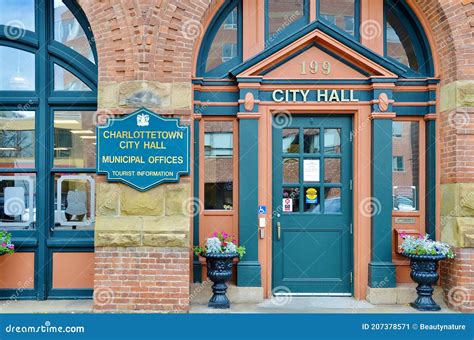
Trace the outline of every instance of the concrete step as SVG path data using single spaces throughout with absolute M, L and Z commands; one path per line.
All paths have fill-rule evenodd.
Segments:
M 255 304 L 263 302 L 264 298 L 263 287 L 238 287 L 233 284 L 228 284 L 228 288 L 227 295 L 231 303 L 250 304 Z M 190 291 L 190 304 L 207 304 L 212 295 L 212 281 L 208 280 L 201 283 L 195 283 L 191 284 Z
M 417 296 L 416 289 L 417 284 L 413 283 L 406 283 L 402 284 L 397 284 L 397 287 L 393 288 L 375 288 L 367 287 L 367 301 L 375 305 L 391 305 L 395 304 L 402 305 L 409 304 L 410 302 L 414 302 Z M 439 286 L 433 286 L 434 290 L 433 297 L 438 304 L 443 307 L 445 306 L 442 288 Z

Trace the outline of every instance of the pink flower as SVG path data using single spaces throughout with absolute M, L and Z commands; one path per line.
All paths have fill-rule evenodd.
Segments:
M 2 244 L 2 247 L 6 247 L 7 245 L 4 241 Z
M 216 230 L 213 234 L 213 237 L 217 237 L 218 236 L 218 232 Z

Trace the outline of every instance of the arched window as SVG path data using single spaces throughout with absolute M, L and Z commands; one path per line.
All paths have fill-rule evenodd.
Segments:
M 73 0 L 0 0 L 0 221 L 3 227 L 11 230 L 19 252 L 33 252 L 35 256 L 35 291 L 25 293 L 41 298 L 57 294 L 51 282 L 52 274 L 50 267 L 54 252 L 82 252 L 93 251 L 95 151 L 95 122 L 97 102 L 97 55 L 92 34 L 84 14 Z M 71 296 L 84 296 L 91 293 L 91 289 L 75 291 Z
M 239 64 L 242 60 L 242 49 L 241 38 L 242 34 L 241 15 L 241 6 L 238 1 L 232 1 L 220 10 L 218 15 L 209 28 L 204 38 L 198 64 L 198 69 L 200 74 L 204 74 L 210 77 L 224 77 L 231 68 Z
M 358 25 L 360 13 L 359 12 L 359 0 L 340 0 L 336 1 L 332 0 L 319 0 L 318 5 L 318 18 L 328 23 L 352 36 L 357 36 L 358 30 Z
M 418 21 L 410 9 L 403 1 L 395 0 L 386 0 L 384 8 L 385 20 L 385 56 L 407 67 L 408 75 L 427 75 L 432 74 L 433 70 L 432 58 L 429 52 L 429 46 L 425 35 Z

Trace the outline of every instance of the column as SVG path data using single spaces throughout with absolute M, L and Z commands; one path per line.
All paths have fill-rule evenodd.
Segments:
M 392 208 L 393 204 L 392 199 L 392 114 L 378 114 L 373 114 L 372 129 L 372 193 L 374 209 L 372 213 L 371 256 L 371 261 L 369 264 L 369 286 L 376 288 L 390 288 L 396 286 L 395 267 L 392 261 Z
M 246 247 L 246 253 L 242 260 L 240 260 L 237 266 L 237 285 L 249 287 L 261 287 L 261 268 L 258 259 L 258 154 L 258 130 L 259 124 L 258 115 L 239 115 L 239 212 L 239 241 L 241 245 Z

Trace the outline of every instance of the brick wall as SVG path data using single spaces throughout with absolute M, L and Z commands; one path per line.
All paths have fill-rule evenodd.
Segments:
M 95 274 L 94 307 L 95 311 L 109 311 L 124 312 L 137 311 L 182 312 L 188 310 L 189 302 L 189 254 L 188 249 L 147 247 L 143 248 L 131 247 L 127 248 L 115 247 L 98 247 L 95 253 Z
M 456 260 L 441 261 L 441 282 L 445 296 L 445 301 L 449 307 L 461 312 L 474 313 L 474 248 L 456 248 Z

